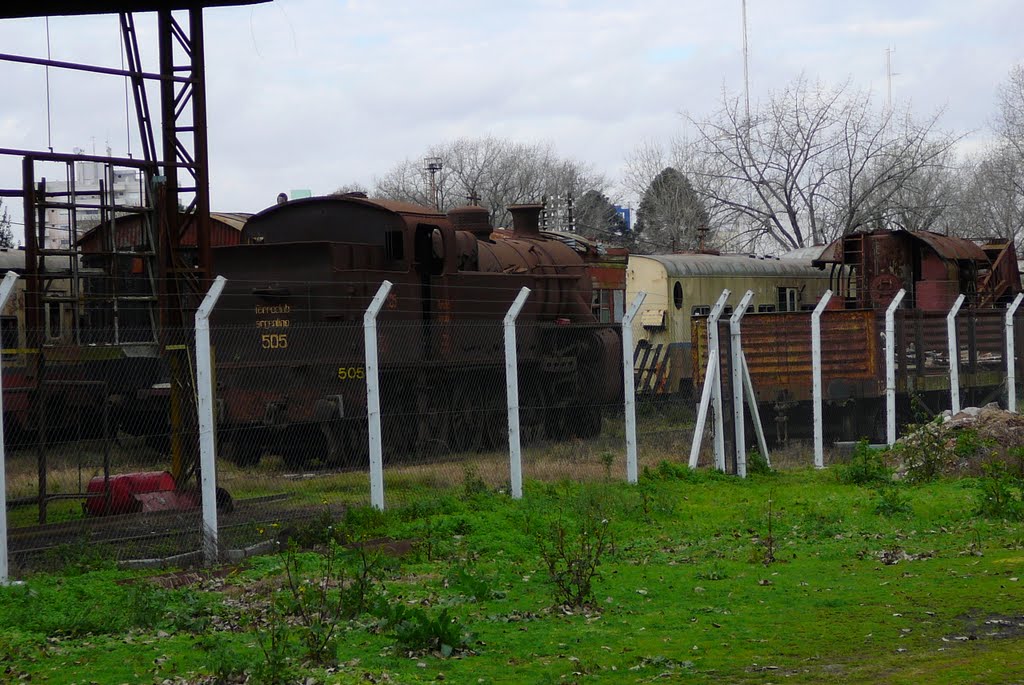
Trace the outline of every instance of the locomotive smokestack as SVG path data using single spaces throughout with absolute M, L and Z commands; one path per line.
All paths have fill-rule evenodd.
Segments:
M 508 210 L 512 214 L 513 222 L 513 230 L 514 234 L 523 236 L 532 237 L 539 236 L 539 220 L 540 214 L 544 207 L 542 204 L 509 205 Z

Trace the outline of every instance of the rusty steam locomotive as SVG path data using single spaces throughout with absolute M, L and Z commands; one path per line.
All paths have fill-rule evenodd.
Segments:
M 421 206 L 349 195 L 301 199 L 272 207 L 249 219 L 239 245 L 214 249 L 215 270 L 229 280 L 214 316 L 214 341 L 217 364 L 220 453 L 241 465 L 251 465 L 270 452 L 297 466 L 311 459 L 333 465 L 365 464 L 367 420 L 362 315 L 384 279 L 394 284 L 378 318 L 383 433 L 390 456 L 413 454 L 434 442 L 456 451 L 502 444 L 506 431 L 501 319 L 523 285 L 532 290 L 518 322 L 521 421 L 525 437 L 589 437 L 601 431 L 601 405 L 621 395 L 621 344 L 615 329 L 599 322 L 591 311 L 592 283 L 581 257 L 562 241 L 542 235 L 537 227 L 541 205 L 514 206 L 512 231 L 494 231 L 485 208 L 465 206 L 443 214 Z

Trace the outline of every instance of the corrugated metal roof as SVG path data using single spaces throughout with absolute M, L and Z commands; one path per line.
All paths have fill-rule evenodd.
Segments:
M 760 258 L 737 255 L 670 254 L 668 255 L 632 255 L 630 259 L 647 259 L 657 262 L 663 266 L 670 277 L 691 277 L 696 276 L 709 277 L 745 275 L 752 276 L 781 276 L 823 277 L 822 271 L 798 260 L 767 258 Z
M 235 212 L 231 213 L 211 212 L 211 219 L 240 232 L 253 214 Z M 97 224 L 81 235 L 78 240 L 79 244 L 87 243 L 92 237 L 104 224 Z M 138 213 L 127 213 L 116 218 L 116 222 L 136 221 L 142 215 Z

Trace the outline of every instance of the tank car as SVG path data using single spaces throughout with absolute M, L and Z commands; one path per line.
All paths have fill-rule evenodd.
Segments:
M 828 246 L 813 263 L 827 273 L 834 296 L 821 320 L 823 397 L 826 421 L 831 423 L 830 432 L 846 439 L 884 438 L 885 358 L 885 312 L 899 289 L 907 292 L 895 319 L 897 413 L 905 420 L 911 418 L 912 404 L 934 413 L 950 405 L 950 373 L 946 316 L 959 294 L 965 295 L 965 303 L 957 317 L 960 389 L 967 402 L 986 403 L 1001 393 L 1005 378 L 1004 306 L 1022 290 L 1013 241 L 995 240 L 979 242 L 922 231 L 886 230 L 846 235 Z M 790 427 L 810 429 L 812 389 L 810 315 L 777 313 L 743 319 L 744 351 L 763 416 L 774 416 L 780 440 L 787 438 Z M 707 358 L 705 325 L 693 327 L 694 363 L 700 381 Z M 723 352 L 723 368 L 729 368 L 727 355 Z
M 348 195 L 296 200 L 268 208 L 247 221 L 240 245 L 213 249 L 216 271 L 229 279 L 211 324 L 217 360 L 218 426 L 221 453 L 241 464 L 253 464 L 269 451 L 296 465 L 314 458 L 329 464 L 365 464 L 367 419 L 362 315 L 384 279 L 394 283 L 377 321 L 384 439 L 389 456 L 414 454 L 434 442 L 450 452 L 503 444 L 506 433 L 502 318 L 522 286 L 532 289 L 518 320 L 521 425 L 525 437 L 588 437 L 600 431 L 600 404 L 621 393 L 620 346 L 616 332 L 598 323 L 591 310 L 591 283 L 581 257 L 563 242 L 542 236 L 538 229 L 539 205 L 513 207 L 514 230 L 495 234 L 484 208 L 466 206 L 444 214 L 421 206 Z

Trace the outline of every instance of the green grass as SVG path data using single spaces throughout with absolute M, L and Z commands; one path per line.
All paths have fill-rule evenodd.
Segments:
M 804 470 L 740 479 L 667 467 L 643 478 L 639 485 L 528 482 L 523 501 L 455 486 L 444 492 L 418 492 L 414 503 L 381 514 L 359 509 L 330 531 L 338 538 L 416 540 L 413 552 L 399 560 L 384 559 L 378 590 L 385 603 L 421 609 L 431 619 L 447 610 L 469 647 L 450 656 L 402 648 L 385 620 L 372 612 L 341 623 L 333 666 L 305 663 L 294 632 L 281 651 L 293 683 L 310 674 L 323 683 L 398 682 L 510 683 L 641 682 L 817 683 L 822 681 L 874 683 L 1014 682 L 1024 680 L 1024 602 L 1020 577 L 1024 571 L 1024 527 L 1021 523 L 977 518 L 978 492 L 974 479 L 899 487 L 910 511 L 880 515 L 876 489 L 839 482 L 835 472 Z M 282 585 L 283 554 L 254 559 L 222 578 L 209 578 L 184 588 L 165 590 L 138 575 L 106 570 L 69 575 L 32 575 L 23 587 L 0 588 L 0 672 L 36 683 L 156 682 L 181 676 L 188 682 L 256 669 L 268 660 L 253 625 L 259 606 Z M 598 569 L 592 606 L 552 608 L 552 591 L 537 540 L 549 540 L 559 522 L 568 530 L 585 514 L 607 518 L 614 540 Z M 313 550 L 296 558 L 303 577 L 319 582 L 324 556 Z M 252 682 L 276 682 L 264 668 Z M 1010 626 L 985 621 L 1010 619 Z

